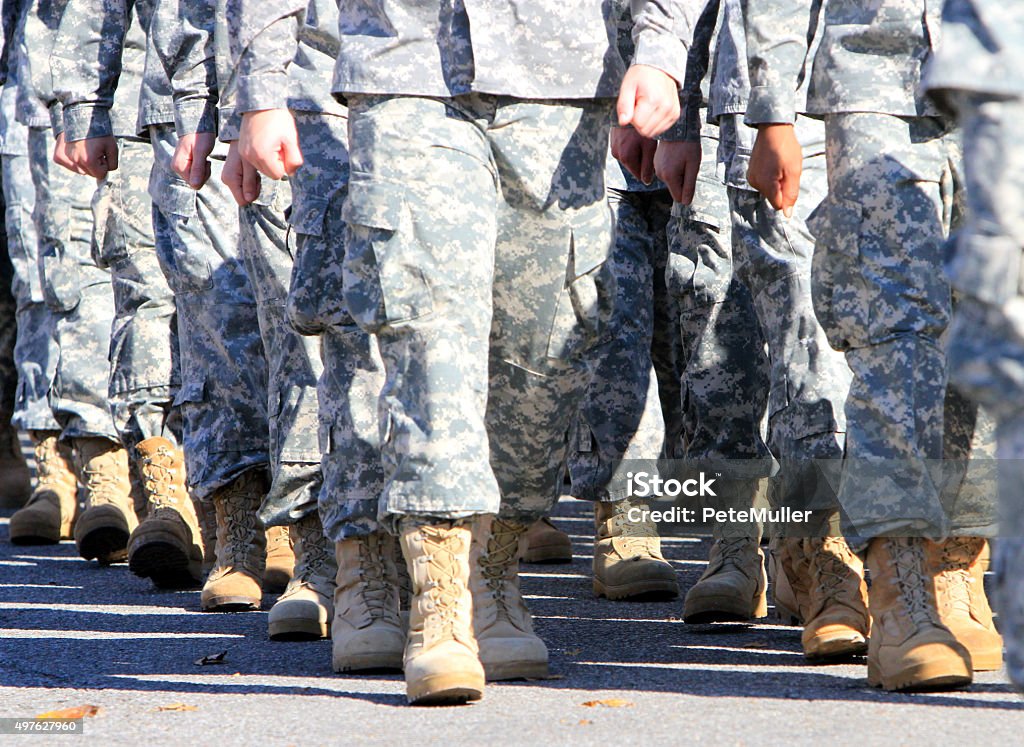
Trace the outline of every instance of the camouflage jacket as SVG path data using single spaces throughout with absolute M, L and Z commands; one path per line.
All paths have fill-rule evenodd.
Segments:
M 914 117 L 938 114 L 936 108 L 922 96 L 919 85 L 923 67 L 940 42 L 941 0 L 747 0 L 746 31 L 748 66 L 752 86 L 746 117 L 748 123 L 793 122 L 800 107 L 800 88 L 806 76 L 810 75 L 806 108 L 809 114 L 872 112 Z M 820 32 L 821 42 L 816 52 L 812 52 L 810 41 Z
M 952 89 L 981 92 L 1004 96 L 1024 96 L 1024 2 L 1016 0 L 947 0 L 943 12 L 943 47 L 932 59 L 926 72 L 925 86 L 932 89 Z
M 170 87 L 164 70 L 148 45 L 148 34 L 157 0 L 67 0 L 67 9 L 61 21 L 56 44 L 50 57 L 56 92 L 64 106 L 64 124 L 68 141 L 109 135 L 144 134 L 149 125 L 167 123 L 173 119 L 170 103 Z
M 14 20 L 15 24 L 11 36 L 6 38 L 5 45 L 7 58 L 6 85 L 14 89 L 13 94 L 7 94 L 9 98 L 13 96 L 14 102 L 8 102 L 8 114 L 13 115 L 16 122 L 34 127 L 43 127 L 51 125 L 48 112 L 31 85 L 31 79 L 27 45 L 25 39 L 25 29 L 28 17 L 33 5 L 32 0 L 17 0 L 16 5 L 17 14 Z M 5 14 L 5 35 L 8 28 L 8 19 Z
M 335 93 L 381 93 L 449 97 L 473 92 L 529 99 L 565 99 L 615 97 L 625 65 L 614 46 L 617 34 L 614 3 L 596 0 L 563 0 L 559 2 L 526 2 L 522 0 L 464 0 L 460 3 L 427 3 L 408 0 L 366 0 L 342 5 L 340 15 L 340 50 L 334 76 Z M 682 82 L 686 51 L 700 3 L 690 0 L 632 0 L 634 51 L 632 63 L 655 66 Z
M 55 42 L 58 27 L 66 4 L 66 0 L 33 0 L 24 17 L 23 32 L 19 39 L 17 71 L 19 87 L 17 101 L 17 120 L 31 127 L 41 127 L 52 126 L 56 134 L 63 129 L 61 105 L 54 94 L 49 63 L 49 56 Z

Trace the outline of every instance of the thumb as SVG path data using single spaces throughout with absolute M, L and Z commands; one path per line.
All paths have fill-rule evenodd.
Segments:
M 242 173 L 242 193 L 246 204 L 250 204 L 258 198 L 260 193 L 261 182 L 259 173 L 256 168 L 246 161 L 241 161 Z
M 210 173 L 210 163 L 205 159 L 198 159 L 193 155 L 192 161 L 190 165 L 188 180 L 189 184 L 195 189 L 199 189 L 204 185 L 208 178 Z
M 800 173 L 794 174 L 785 174 L 780 184 L 781 198 L 781 206 L 786 217 L 791 217 L 793 212 L 793 207 L 798 199 L 799 193 Z
M 118 169 L 118 150 L 116 142 L 112 142 L 106 149 L 106 155 L 107 171 L 113 171 Z
M 634 113 L 637 87 L 637 83 L 628 75 L 624 78 L 617 101 L 617 107 L 618 123 L 620 127 L 628 125 L 632 120 Z

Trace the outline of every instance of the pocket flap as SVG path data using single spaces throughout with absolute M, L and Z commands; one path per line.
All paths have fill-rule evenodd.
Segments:
M 395 231 L 399 230 L 405 199 L 405 188 L 397 183 L 389 182 L 353 171 L 349 187 L 349 195 L 342 212 L 342 216 L 346 223 Z
M 191 380 L 183 382 L 173 402 L 173 406 L 179 406 L 186 402 L 196 403 L 204 401 L 205 395 L 205 380 Z

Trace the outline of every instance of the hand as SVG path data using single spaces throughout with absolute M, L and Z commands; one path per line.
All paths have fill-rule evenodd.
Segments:
M 87 174 L 99 180 L 105 179 L 109 171 L 118 170 L 118 148 L 116 140 L 113 136 L 102 136 L 68 143 L 63 147 L 68 160 L 74 165 L 70 168 L 78 173 Z M 58 140 L 58 146 L 55 150 L 55 162 L 57 149 L 62 141 L 63 135 Z
M 657 175 L 666 185 L 674 201 L 689 205 L 692 201 L 695 193 L 696 183 L 702 159 L 701 143 L 697 142 L 662 141 L 658 143 L 657 152 L 654 158 L 654 168 Z
M 776 210 L 781 210 L 787 218 L 792 216 L 794 206 L 798 197 L 803 157 L 801 148 L 791 124 L 769 124 L 761 125 L 752 151 L 747 173 L 747 179 L 751 186 L 761 193 Z
M 271 109 L 261 111 L 247 112 L 243 115 L 239 141 L 240 156 L 263 174 L 273 179 L 281 179 L 288 175 L 292 175 L 304 162 L 299 148 L 297 132 L 294 119 L 290 111 L 286 109 Z
M 253 166 L 241 158 L 239 145 L 237 141 L 232 141 L 222 171 L 221 180 L 230 190 L 238 206 L 245 206 L 252 203 L 260 195 L 261 183 L 260 175 Z
M 632 65 L 623 78 L 617 103 L 618 124 L 621 128 L 630 125 L 645 137 L 655 137 L 669 128 L 678 120 L 680 113 L 678 84 L 671 76 L 656 68 L 645 65 Z
M 185 135 L 180 137 L 171 161 L 172 170 L 183 179 L 194 189 L 199 190 L 210 177 L 211 167 L 208 159 L 216 144 L 216 135 L 204 132 Z
M 652 139 L 643 137 L 632 128 L 613 127 L 611 131 L 611 154 L 634 176 L 639 179 L 645 184 L 651 184 L 655 178 L 654 157 L 658 142 Z

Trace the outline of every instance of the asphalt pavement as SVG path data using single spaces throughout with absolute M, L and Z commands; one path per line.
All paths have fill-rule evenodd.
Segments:
M 266 613 L 274 599 L 265 596 L 262 613 L 201 614 L 198 590 L 164 593 L 121 565 L 104 568 L 78 558 L 73 543 L 42 547 L 14 547 L 7 541 L 8 510 L 0 514 L 0 718 L 22 718 L 69 707 L 98 706 L 97 715 L 84 719 L 82 736 L 0 736 L 0 744 L 159 745 L 592 745 L 642 745 L 1024 744 L 1024 702 L 1000 672 L 979 675 L 970 690 L 949 693 L 889 694 L 867 686 L 864 661 L 828 666 L 810 664 L 801 656 L 799 629 L 771 623 L 688 626 L 681 621 L 681 600 L 659 603 L 611 602 L 594 598 L 589 577 L 593 526 L 589 504 L 570 500 L 559 503 L 557 523 L 574 537 L 573 564 L 523 567 L 522 582 L 540 634 L 550 648 L 552 679 L 488 685 L 483 701 L 462 707 L 410 708 L 399 676 L 339 676 L 330 671 L 330 641 L 278 643 L 266 638 Z M 676 567 L 684 591 L 699 577 L 708 547 L 706 538 L 666 538 L 665 554 Z M 197 660 L 226 651 L 222 664 L 198 665 Z

